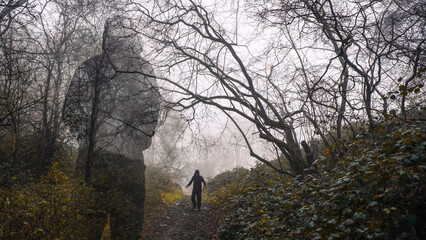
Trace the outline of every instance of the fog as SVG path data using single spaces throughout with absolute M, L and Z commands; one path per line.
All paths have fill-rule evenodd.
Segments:
M 214 118 L 199 118 L 203 121 L 186 121 L 182 114 L 178 113 L 171 113 L 172 116 L 167 117 L 159 126 L 156 133 L 152 139 L 152 146 L 144 152 L 145 162 L 148 166 L 152 164 L 163 167 L 175 175 L 177 182 L 182 184 L 186 184 L 192 176 L 195 170 L 200 170 L 201 175 L 206 178 L 210 178 L 224 171 L 239 167 L 249 168 L 254 166 L 258 162 L 255 158 L 250 156 L 250 152 L 246 143 L 236 127 L 222 116 L 217 116 Z M 252 148 L 257 154 L 267 157 L 271 159 L 275 157 L 274 153 L 268 148 L 267 144 L 259 139 L 248 122 L 241 119 L 239 124 L 250 138 L 250 143 Z M 214 108 L 210 110 L 214 113 Z
M 235 125 L 219 110 L 211 106 L 197 106 L 193 109 L 180 112 L 171 112 L 163 113 L 163 121 L 161 121 L 153 138 L 151 147 L 144 152 L 145 162 L 148 166 L 154 164 L 170 171 L 178 182 L 186 184 L 192 176 L 194 171 L 198 169 L 203 177 L 210 178 L 224 171 L 239 167 L 249 168 L 255 166 L 259 161 L 252 157 L 243 137 Z M 276 37 L 277 29 L 258 29 L 259 25 L 253 18 L 249 17 L 245 1 L 221 1 L 207 0 L 202 3 L 210 12 L 214 13 L 214 20 L 229 33 L 233 33 L 230 37 L 237 43 L 236 48 L 242 58 L 249 63 L 263 52 L 271 38 Z M 252 150 L 269 161 L 277 157 L 275 150 L 264 140 L 260 139 L 253 124 L 238 116 L 233 116 L 247 137 Z M 161 88 L 167 90 L 163 92 L 163 97 L 172 101 L 179 101 L 179 95 L 168 85 L 160 81 Z M 156 76 L 174 78 L 178 80 L 186 77 L 181 74 L 186 71 L 191 72 L 190 68 L 181 70 L 172 74 L 163 72 L 157 68 Z M 197 85 L 207 89 L 212 76 L 198 76 Z M 144 53 L 150 53 L 155 51 L 155 46 L 151 45 L 150 40 L 143 37 L 144 41 Z M 264 65 L 255 63 L 252 67 L 264 71 Z M 212 91 L 221 91 L 219 88 Z M 155 62 L 154 58 L 149 62 Z M 148 0 L 147 5 L 151 4 Z

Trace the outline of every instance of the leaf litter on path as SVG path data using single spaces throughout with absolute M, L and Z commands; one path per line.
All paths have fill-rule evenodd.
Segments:
M 218 217 L 214 209 L 207 203 L 203 203 L 201 211 L 192 209 L 192 204 L 190 201 L 190 196 L 184 196 L 183 198 L 178 200 L 151 218 L 146 220 L 143 231 L 141 240 L 217 240 L 219 239 L 216 234 Z

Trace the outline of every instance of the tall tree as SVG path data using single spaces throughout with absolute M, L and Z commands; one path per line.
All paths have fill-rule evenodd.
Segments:
M 143 159 L 143 151 L 151 145 L 151 138 L 155 132 L 159 113 L 160 98 L 154 73 L 150 64 L 140 56 L 140 47 L 134 32 L 131 19 L 117 16 L 107 20 L 105 26 L 102 45 L 103 52 L 85 61 L 76 71 L 66 96 L 64 111 L 64 119 L 74 133 L 78 135 L 80 142 L 81 160 L 85 161 L 80 163 L 78 167 L 84 167 L 87 182 L 91 180 L 91 169 L 93 165 L 94 151 L 99 150 L 107 150 L 122 154 L 131 159 Z
M 184 178 L 187 174 L 190 155 L 188 149 L 191 142 L 185 138 L 185 132 L 187 129 L 188 125 L 184 118 L 179 114 L 163 109 L 162 113 L 163 113 L 157 130 L 153 139 L 151 147 L 147 150 L 146 155 L 150 165 L 159 167 L 172 175 L 171 178 L 178 182 Z
M 290 34 L 309 43 L 303 46 L 316 46 L 325 48 L 323 52 L 329 51 L 333 55 L 328 55 L 329 63 L 321 72 L 321 77 L 310 76 L 311 80 L 320 87 L 308 88 L 311 96 L 317 91 L 321 91 L 321 82 L 330 81 L 324 77 L 334 78 L 329 73 L 339 76 L 331 70 L 335 69 L 341 72 L 339 81 L 334 81 L 338 87 L 339 98 L 341 97 L 340 106 L 336 106 L 338 114 L 337 121 L 337 138 L 341 139 L 341 128 L 346 106 L 349 105 L 355 114 L 357 109 L 362 108 L 368 120 L 370 126 L 374 127 L 374 119 L 382 108 L 387 109 L 388 105 L 386 94 L 400 76 L 409 75 L 405 83 L 409 84 L 415 77 L 419 65 L 424 65 L 425 52 L 424 48 L 425 34 L 423 27 L 425 23 L 424 8 L 420 1 L 411 1 L 406 4 L 399 0 L 377 1 L 350 1 L 340 2 L 328 0 L 318 1 L 305 0 L 301 1 L 273 1 L 266 5 L 263 1 L 252 1 L 262 7 L 259 7 L 258 16 L 268 24 L 280 28 L 291 26 L 295 27 L 300 26 L 298 30 L 294 29 Z M 347 93 L 348 79 L 352 80 L 353 92 L 358 91 L 357 95 L 362 97 L 363 107 L 359 106 Z M 334 60 L 338 60 L 340 67 L 336 68 Z M 400 100 L 403 107 L 405 95 Z M 406 24 L 401 24 L 402 18 Z M 318 44 L 319 39 L 324 43 Z
M 387 106 L 386 93 L 392 90 L 399 76 L 409 72 L 415 73 L 424 56 L 424 20 L 421 13 L 411 14 L 404 9 L 399 1 L 354 1 L 338 2 L 329 0 L 317 1 L 305 0 L 301 1 L 250 1 L 248 8 L 256 19 L 263 21 L 248 29 L 253 30 L 252 39 L 234 37 L 237 30 L 230 21 L 214 14 L 218 5 L 191 1 L 158 1 L 150 9 L 134 1 L 133 6 L 145 18 L 145 22 L 140 29 L 140 33 L 152 41 L 154 49 L 151 56 L 156 67 L 163 70 L 164 91 L 170 91 L 180 96 L 169 106 L 179 111 L 196 109 L 199 103 L 218 108 L 238 126 L 240 117 L 248 120 L 256 127 L 259 137 L 269 142 L 288 161 L 292 172 L 276 166 L 255 152 L 250 146 L 250 142 L 242 129 L 240 131 L 253 156 L 279 172 L 290 175 L 299 175 L 312 164 L 312 154 L 306 141 L 302 146 L 299 139 L 302 131 L 311 132 L 304 140 L 313 139 L 312 128 L 321 137 L 325 145 L 342 145 L 343 126 L 365 120 L 372 129 L 375 125 L 375 118 L 379 117 L 383 107 Z M 385 20 L 397 12 L 410 18 L 410 24 L 389 27 Z M 255 41 L 266 43 L 263 51 L 256 49 L 261 47 Z M 410 44 L 398 44 L 402 39 Z M 268 33 L 275 37 L 267 39 Z M 261 29 L 257 34 L 255 26 Z M 400 34 L 394 34 L 397 28 Z M 339 148 L 338 154 L 344 150 Z M 230 12 L 233 17 L 236 12 Z
M 307 166 L 293 129 L 288 120 L 295 112 L 286 111 L 279 102 L 284 99 L 282 93 L 273 82 L 252 72 L 240 56 L 241 49 L 229 36 L 225 31 L 205 8 L 193 2 L 187 5 L 172 1 L 162 5 L 158 3 L 154 8 L 162 13 L 150 12 L 141 5 L 135 5 L 148 19 L 142 33 L 149 38 L 168 55 L 163 57 L 168 61 L 162 66 L 169 67 L 178 66 L 182 67 L 178 78 L 162 78 L 175 88 L 163 88 L 164 91 L 173 91 L 180 95 L 179 101 L 170 104 L 175 110 L 191 109 L 200 103 L 216 107 L 235 123 L 243 135 L 252 156 L 265 163 L 279 172 L 290 175 L 301 174 Z M 272 164 L 253 150 L 248 138 L 237 122 L 239 117 L 244 118 L 256 126 L 259 136 L 274 145 L 288 159 L 295 173 L 293 173 Z M 270 99 L 265 93 L 267 90 L 278 98 Z
M 12 24 L 13 20 L 16 16 L 17 15 L 23 12 L 27 6 L 28 2 L 28 0 L 2 0 L 0 4 L 0 37 L 1 37 L 8 31 Z

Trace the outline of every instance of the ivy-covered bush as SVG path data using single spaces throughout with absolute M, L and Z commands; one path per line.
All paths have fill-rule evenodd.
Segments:
M 368 138 L 359 138 L 348 145 L 345 157 L 341 159 L 330 169 L 328 155 L 324 154 L 321 160 L 317 162 L 318 173 L 296 178 L 284 177 L 269 170 L 262 165 L 250 170 L 250 178 L 240 179 L 213 192 L 213 200 L 223 213 L 221 223 L 220 234 L 223 239 L 426 239 L 425 176 L 425 150 L 426 146 L 425 131 L 418 123 L 397 125 L 390 134 L 381 127 L 376 128 L 375 134 L 380 136 L 374 143 Z
M 218 190 L 220 187 L 231 184 L 236 181 L 240 181 L 245 178 L 249 176 L 248 175 L 250 171 L 247 169 L 240 167 L 236 167 L 238 168 L 235 168 L 231 171 L 226 171 L 221 173 L 217 175 L 212 179 L 208 179 L 208 189 L 209 193 L 212 193 Z

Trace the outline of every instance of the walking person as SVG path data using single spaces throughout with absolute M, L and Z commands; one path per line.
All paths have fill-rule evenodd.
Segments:
M 206 181 L 205 183 L 204 179 L 200 174 L 199 170 L 196 170 L 191 180 L 186 187 L 189 187 L 193 182 L 193 189 L 191 197 L 191 200 L 193 205 L 193 209 L 197 208 L 199 212 L 201 209 L 201 196 L 202 188 L 202 184 L 203 182 L 205 188 L 206 184 Z M 197 202 L 196 200 L 195 198 L 197 198 Z

